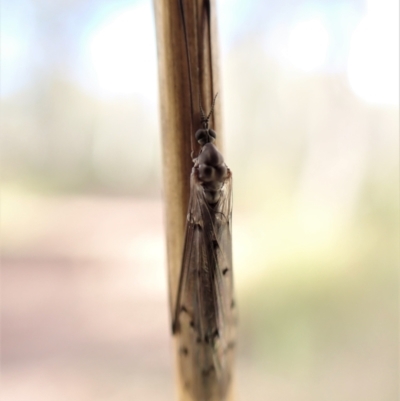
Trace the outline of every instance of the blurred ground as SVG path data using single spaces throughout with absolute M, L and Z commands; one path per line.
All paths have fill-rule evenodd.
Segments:
M 7 216 L 2 222 L 3 242 L 2 291 L 2 371 L 3 383 L 2 400 L 134 400 L 172 399 L 172 380 L 169 329 L 161 218 L 161 203 L 128 199 L 77 197 L 54 197 L 32 196 L 10 199 L 6 194 L 3 198 L 3 209 L 16 217 L 12 221 Z M 30 229 L 21 231 L 21 223 Z M 21 244 L 25 250 L 20 253 Z
M 167 301 L 161 202 L 128 198 L 77 196 L 42 196 L 3 190 L 2 244 L 3 248 L 2 283 L 2 357 L 3 399 L 8 401 L 37 400 L 173 400 L 172 356 Z M 362 401 L 395 400 L 398 391 L 397 290 L 396 255 L 391 253 L 394 244 L 383 243 L 376 230 L 364 233 L 362 243 L 353 239 L 351 243 L 371 251 L 353 249 L 346 262 L 340 254 L 337 261 L 319 256 L 283 264 L 278 269 L 256 273 L 257 259 L 245 264 L 240 255 L 247 231 L 257 228 L 257 216 L 243 216 L 239 210 L 234 226 L 237 269 L 236 280 L 241 319 L 237 376 L 238 399 L 265 400 L 267 396 L 276 400 L 358 400 Z M 385 253 L 381 267 L 377 272 L 374 258 L 381 257 Z M 334 247 L 344 248 L 347 240 L 340 240 Z

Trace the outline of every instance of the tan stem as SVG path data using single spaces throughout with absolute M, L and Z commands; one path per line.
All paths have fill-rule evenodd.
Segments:
M 199 147 L 194 138 L 195 131 L 200 128 L 201 113 L 199 103 L 199 97 L 206 114 L 210 109 L 215 93 L 222 91 L 219 84 L 218 53 L 216 26 L 216 9 L 214 0 L 183 0 L 185 20 L 190 58 L 191 87 L 190 83 L 184 30 L 179 0 L 153 0 L 156 20 L 158 55 L 161 116 L 163 168 L 163 184 L 165 207 L 165 217 L 167 240 L 167 250 L 170 305 L 174 303 L 177 291 L 181 266 L 184 234 L 189 197 L 189 180 L 192 167 L 191 146 L 194 145 L 194 156 L 198 153 Z M 222 96 L 219 94 L 209 126 L 216 131 L 218 136 L 217 146 L 221 149 L 221 120 L 220 113 Z M 179 372 L 177 376 L 179 401 L 190 401 L 183 395 Z

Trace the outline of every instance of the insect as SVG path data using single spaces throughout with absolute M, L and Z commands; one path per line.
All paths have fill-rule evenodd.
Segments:
M 179 366 L 185 390 L 193 401 L 225 401 L 231 381 L 235 342 L 236 309 L 233 293 L 232 252 L 231 237 L 232 191 L 232 173 L 226 165 L 221 154 L 213 143 L 217 134 L 208 126 L 215 102 L 215 97 L 210 112 L 206 117 L 200 105 L 202 116 L 201 120 L 202 128 L 195 133 L 195 138 L 202 147 L 198 156 L 194 160 L 190 181 L 190 194 L 183 254 L 178 291 L 173 316 L 173 334 L 177 337 L 179 349 Z

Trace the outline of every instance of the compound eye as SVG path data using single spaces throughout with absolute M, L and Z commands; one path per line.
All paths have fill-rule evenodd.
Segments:
M 195 133 L 195 137 L 198 143 L 203 146 L 204 144 L 208 142 L 208 133 L 206 129 L 200 129 Z
M 212 143 L 215 138 L 216 140 L 216 136 L 217 136 L 215 131 L 211 129 L 208 130 L 208 131 L 211 138 L 212 138 L 214 139 L 211 139 L 211 141 Z
M 205 144 L 211 142 L 213 142 L 216 137 L 216 133 L 212 130 L 208 129 L 200 129 L 195 133 L 195 137 L 199 144 L 203 146 Z

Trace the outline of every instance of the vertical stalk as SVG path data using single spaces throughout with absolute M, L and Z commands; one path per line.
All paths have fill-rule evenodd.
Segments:
M 165 207 L 169 288 L 170 305 L 176 297 L 181 266 L 185 227 L 189 196 L 189 183 L 192 166 L 191 151 L 197 156 L 199 149 L 193 134 L 200 126 L 200 99 L 204 110 L 209 111 L 214 95 L 220 90 L 217 60 L 218 56 L 215 7 L 215 0 L 178 0 L 154 0 L 157 34 L 162 139 L 163 171 L 163 183 Z M 217 146 L 221 149 L 221 122 L 220 111 L 221 97 L 219 97 L 214 109 L 211 126 L 218 134 Z M 179 375 L 179 369 L 176 369 L 178 387 L 179 401 L 187 401 L 182 390 L 182 381 Z M 182 17 L 181 2 L 183 6 L 183 10 L 186 23 L 187 43 L 186 47 L 184 27 Z M 189 74 L 188 61 L 190 64 L 191 78 Z M 189 61 L 187 55 L 189 51 Z

